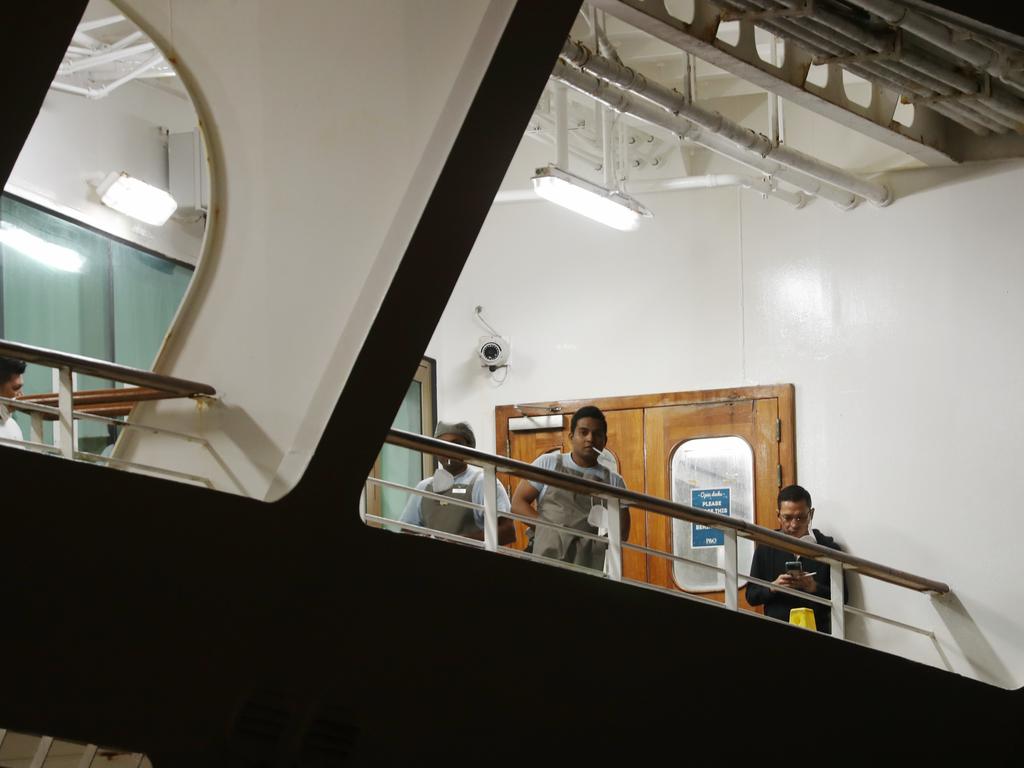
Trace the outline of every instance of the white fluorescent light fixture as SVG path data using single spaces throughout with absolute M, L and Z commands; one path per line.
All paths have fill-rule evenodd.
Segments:
M 0 244 L 13 249 L 34 260 L 54 269 L 67 272 L 81 272 L 85 262 L 81 254 L 72 249 L 51 243 L 23 230 L 5 223 L 0 223 Z
M 97 188 L 97 192 L 103 204 L 131 217 L 152 225 L 159 226 L 165 223 L 178 207 L 173 197 L 165 191 L 146 183 L 123 172 L 111 172 Z
M 532 179 L 535 193 L 543 198 L 605 225 L 624 231 L 636 229 L 641 217 L 651 218 L 652 214 L 641 204 L 629 196 L 602 187 L 552 165 L 537 169 L 537 175 Z

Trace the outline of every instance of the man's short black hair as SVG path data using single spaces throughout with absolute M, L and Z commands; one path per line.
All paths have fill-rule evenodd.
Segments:
M 570 430 L 570 434 L 574 433 L 577 426 L 578 421 L 583 418 L 593 418 L 600 421 L 605 432 L 607 432 L 607 421 L 605 416 L 601 410 L 595 406 L 589 405 L 581 408 L 574 413 L 571 420 Z
M 812 507 L 812 503 L 811 496 L 807 490 L 801 486 L 795 484 L 784 487 L 779 491 L 777 499 L 777 508 L 781 508 L 781 504 L 786 501 L 791 502 L 805 502 L 808 509 Z
M 0 357 L 0 383 L 6 382 L 13 376 L 24 374 L 26 367 L 26 363 L 20 360 L 6 357 Z

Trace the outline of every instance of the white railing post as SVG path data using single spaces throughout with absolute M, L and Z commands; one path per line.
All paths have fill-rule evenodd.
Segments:
M 63 366 L 58 369 L 58 403 L 59 415 L 56 442 L 65 458 L 73 459 L 75 448 L 73 423 L 72 372 L 69 367 Z
M 94 759 L 98 748 L 96 745 L 90 744 L 85 746 L 78 768 L 91 768 Z
M 46 761 L 53 744 L 54 739 L 48 736 L 41 737 L 29 768 L 41 768 Z
M 619 499 L 610 499 L 606 511 L 606 523 L 608 535 L 608 545 L 606 558 L 608 574 L 611 579 L 621 582 L 622 576 L 622 545 L 620 503 Z
M 484 541 L 486 550 L 494 552 L 498 550 L 498 519 L 497 515 L 496 472 L 494 465 L 486 465 L 484 469 Z
M 830 569 L 831 603 L 831 636 L 841 639 L 845 638 L 844 582 L 843 575 L 843 563 L 827 559 Z
M 734 528 L 724 528 L 724 549 L 725 591 L 725 606 L 731 610 L 738 610 L 738 556 L 737 533 Z
M 38 443 L 42 443 L 44 439 L 43 418 L 41 413 L 33 411 L 30 415 L 30 441 Z

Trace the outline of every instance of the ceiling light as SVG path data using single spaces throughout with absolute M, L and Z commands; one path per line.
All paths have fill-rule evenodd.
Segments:
M 177 208 L 177 202 L 167 192 L 121 172 L 114 172 L 109 174 L 97 188 L 97 193 L 104 204 L 120 212 L 149 224 L 158 226 L 164 224 Z
M 85 262 L 84 258 L 77 251 L 51 243 L 5 222 L 0 224 L 0 243 L 15 250 L 32 259 L 54 269 L 69 272 L 81 272 Z
M 635 229 L 641 217 L 651 218 L 652 214 L 637 201 L 617 191 L 609 190 L 552 165 L 537 169 L 537 174 L 533 179 L 534 190 L 539 196 L 598 222 L 623 231 Z

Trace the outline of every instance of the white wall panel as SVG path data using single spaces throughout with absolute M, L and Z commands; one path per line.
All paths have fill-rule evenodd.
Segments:
M 259 497 L 276 498 L 293 486 L 308 462 L 398 263 L 511 11 L 512 2 L 304 2 L 301 13 L 281 2 L 125 0 L 124 7 L 171 56 L 192 93 L 210 144 L 213 204 L 208 249 L 171 340 L 157 364 L 158 371 L 210 381 L 223 395 L 222 403 L 201 415 L 189 403 L 142 408 L 139 417 L 179 428 L 205 430 L 234 477 L 227 476 L 207 456 L 158 441 L 123 449 L 126 457 L 214 475 L 218 486 Z

